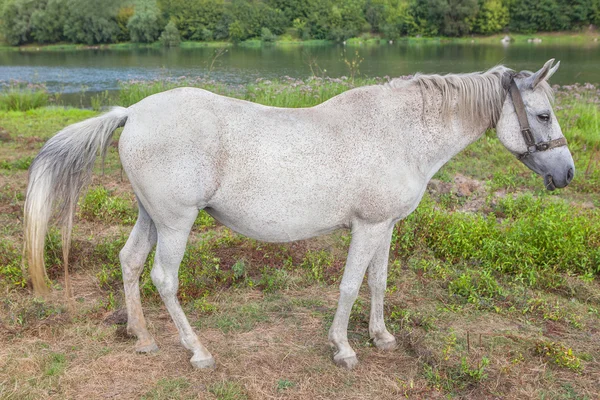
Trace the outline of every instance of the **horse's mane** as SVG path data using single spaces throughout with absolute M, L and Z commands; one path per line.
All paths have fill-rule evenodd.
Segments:
M 457 108 L 462 118 L 467 118 L 472 121 L 476 119 L 490 122 L 489 127 L 495 127 L 500 116 L 505 98 L 508 92 L 511 77 L 525 78 L 533 74 L 527 70 L 517 73 L 504 66 L 500 65 L 483 72 L 479 72 L 463 74 L 433 75 L 417 74 L 410 80 L 400 79 L 394 79 L 388 83 L 391 88 L 400 88 L 412 84 L 419 85 L 423 96 L 423 103 L 425 107 L 425 98 L 428 93 L 441 93 L 442 99 L 442 115 L 445 120 L 449 118 L 452 111 L 453 99 L 457 99 Z M 536 89 L 540 89 L 548 96 L 549 100 L 553 101 L 553 93 L 551 88 L 546 82 L 542 82 Z

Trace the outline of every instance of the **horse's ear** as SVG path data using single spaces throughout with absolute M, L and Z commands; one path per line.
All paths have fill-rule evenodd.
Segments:
M 543 67 L 529 78 L 530 79 L 531 89 L 535 89 L 538 84 L 549 79 L 557 70 L 560 64 L 559 60 L 553 68 L 552 65 L 554 63 L 554 59 L 551 59 L 545 63 Z

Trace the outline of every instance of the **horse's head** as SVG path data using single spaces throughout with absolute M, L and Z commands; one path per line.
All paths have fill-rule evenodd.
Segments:
M 550 59 L 539 71 L 533 73 L 525 71 L 507 76 L 506 87 L 510 87 L 503 106 L 502 112 L 496 126 L 497 136 L 506 148 L 518 157 L 520 161 L 532 170 L 543 177 L 546 188 L 550 190 L 567 186 L 573 178 L 575 171 L 574 163 L 559 124 L 553 111 L 551 103 L 552 93 L 547 81 L 558 69 L 560 62 L 552 67 L 554 59 Z

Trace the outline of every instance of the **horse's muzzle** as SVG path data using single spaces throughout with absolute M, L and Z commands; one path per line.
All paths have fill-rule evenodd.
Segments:
M 537 152 L 529 155 L 521 159 L 524 164 L 532 170 L 543 177 L 546 189 L 551 191 L 560 188 L 564 188 L 571 182 L 574 177 L 575 171 L 574 163 L 571 155 L 567 147 L 562 147 L 543 152 Z

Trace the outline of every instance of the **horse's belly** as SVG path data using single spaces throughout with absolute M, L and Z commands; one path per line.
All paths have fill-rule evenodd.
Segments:
M 327 218 L 299 210 L 292 213 L 262 212 L 258 210 L 243 209 L 239 212 L 211 207 L 204 209 L 218 221 L 229 228 L 248 237 L 267 242 L 287 242 L 306 239 L 324 234 L 350 225 L 338 219 L 329 217 Z

